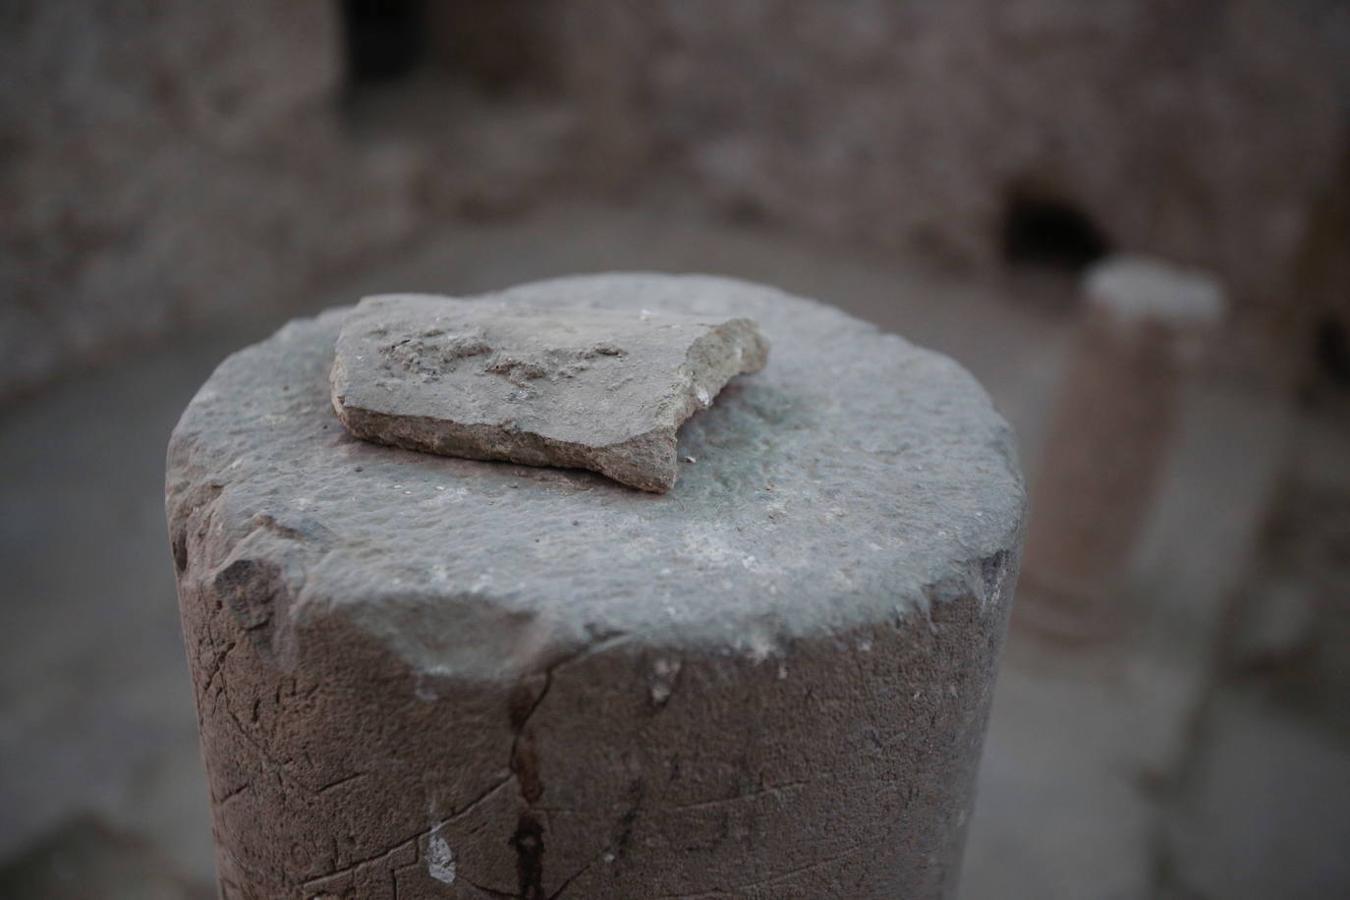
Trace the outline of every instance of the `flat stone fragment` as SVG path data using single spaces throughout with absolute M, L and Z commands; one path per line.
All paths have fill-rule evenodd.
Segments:
M 441 455 L 593 470 L 633 487 L 661 493 L 672 488 L 679 474 L 676 431 L 696 411 L 706 408 L 732 377 L 764 368 L 769 346 L 750 319 L 579 308 L 547 309 L 515 303 L 458 300 L 437 295 L 381 295 L 365 298 L 348 317 L 339 336 L 331 380 L 333 407 L 350 432 L 362 439 Z

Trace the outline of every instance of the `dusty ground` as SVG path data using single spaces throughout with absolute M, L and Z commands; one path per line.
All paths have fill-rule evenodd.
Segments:
M 1311 706 L 1291 706 L 1258 680 L 1216 678 L 1230 598 L 1242 581 L 1272 484 L 1301 425 L 1277 398 L 1214 379 L 1191 385 L 1167 489 L 1144 541 L 1131 595 L 1135 627 L 1107 645 L 1073 649 L 1015 632 L 1000 678 L 968 849 L 963 895 L 971 898 L 1316 897 L 1350 894 L 1350 735 Z M 179 410 L 222 356 L 279 324 L 262 320 L 222 326 L 61 382 L 0 414 L 0 567 L 7 587 L 0 611 L 0 896 L 208 896 L 212 865 L 208 819 L 162 514 L 162 450 Z M 1071 331 L 1064 284 L 1053 280 L 972 283 L 898 261 L 690 219 L 589 208 L 553 208 L 523 219 L 451 228 L 311 299 L 308 309 L 354 300 L 365 291 L 415 289 L 463 293 L 564 273 L 616 268 L 714 272 L 764 281 L 828 301 L 960 360 L 982 380 L 1021 436 L 1027 472 L 1034 474 L 1040 439 Z

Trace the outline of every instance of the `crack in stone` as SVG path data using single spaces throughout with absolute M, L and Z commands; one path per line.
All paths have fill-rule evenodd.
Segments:
M 552 686 L 553 672 L 551 668 L 544 672 L 544 682 L 536 697 L 529 698 L 528 688 L 523 681 L 511 698 L 511 715 L 514 734 L 511 746 L 509 764 L 525 807 L 520 814 L 511 842 L 517 856 L 518 891 L 522 900 L 544 900 L 542 883 L 544 844 L 543 840 L 544 826 L 532 806 L 542 796 L 544 788 L 539 777 L 538 762 L 532 738 L 526 731 L 529 720 L 536 713 Z
M 609 847 L 605 847 L 588 861 L 579 869 L 570 876 L 564 880 L 557 890 L 549 896 L 548 900 L 558 900 L 576 880 L 592 868 L 596 862 L 603 858 L 606 853 L 610 852 Z
M 641 780 L 635 780 L 630 786 L 632 801 L 630 807 L 621 818 L 619 824 L 619 830 L 614 842 L 616 857 L 623 857 L 626 853 L 631 840 L 633 830 L 642 807 L 645 795 L 645 789 Z
M 217 654 L 213 660 L 205 682 L 201 688 L 198 700 L 200 705 L 201 700 L 207 697 L 218 674 L 222 672 L 226 659 L 236 646 L 236 641 L 229 641 L 224 649 Z
M 223 795 L 218 797 L 213 797 L 213 802 L 218 805 L 222 806 L 232 800 L 239 796 L 251 788 L 251 782 L 246 782 L 236 788 L 232 789 Z
M 369 773 L 359 772 L 350 775 L 341 777 L 334 781 L 319 787 L 314 792 L 320 794 L 324 793 L 352 782 L 364 777 Z
M 322 888 L 321 882 L 332 880 L 354 872 L 362 867 L 386 858 L 411 844 L 414 854 L 416 854 L 416 841 L 423 835 L 421 833 L 399 841 L 392 846 L 378 853 L 354 862 L 344 867 L 334 871 L 310 878 L 304 881 L 302 886 L 307 890 L 317 887 Z M 398 867 L 390 867 L 389 871 L 392 873 Z M 415 865 L 416 859 L 411 863 L 406 865 Z
M 509 709 L 514 737 L 510 748 L 509 767 L 517 783 L 524 808 L 520 814 L 511 843 L 517 855 L 518 893 L 521 900 L 548 900 L 543 889 L 544 842 L 545 824 L 536 805 L 544 793 L 544 787 L 540 778 L 537 752 L 531 735 L 527 733 L 528 726 L 550 692 L 556 671 L 627 638 L 623 632 L 608 632 L 596 636 L 581 647 L 546 667 L 542 674 L 543 684 L 536 695 L 531 696 L 528 680 L 522 680 L 510 699 Z
M 487 887 L 467 879 L 462 879 L 468 884 L 480 892 L 495 900 L 516 900 L 517 895 Z

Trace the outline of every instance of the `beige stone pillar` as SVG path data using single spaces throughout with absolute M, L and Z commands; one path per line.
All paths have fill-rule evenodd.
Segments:
M 1082 318 L 1052 417 L 1043 457 L 1034 484 L 1023 578 L 1024 594 L 1017 620 L 1035 629 L 1066 638 L 1088 638 L 1109 633 L 1121 623 L 1121 613 L 1114 601 L 1154 496 L 1174 435 L 1183 367 L 1222 321 L 1225 303 L 1220 285 L 1206 274 L 1147 259 L 1115 256 L 1091 268 L 1084 277 Z

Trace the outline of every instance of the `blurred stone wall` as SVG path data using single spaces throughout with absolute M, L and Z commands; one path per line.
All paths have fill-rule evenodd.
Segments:
M 982 265 L 1000 260 L 1010 208 L 1021 202 L 1074 210 L 1119 248 L 1201 264 L 1222 274 L 1242 300 L 1279 304 L 1292 301 L 1301 249 L 1315 234 L 1315 206 L 1350 143 L 1350 6 L 1337 0 L 852 0 L 824 3 L 791 0 L 659 0 L 638 4 L 614 0 L 578 0 L 559 16 L 561 70 L 588 110 L 595 156 L 606 171 L 662 159 L 697 182 L 727 210 L 802 226 L 853 242 L 917 250 L 945 259 Z M 1350 233 L 1330 236 L 1349 247 Z
M 1350 5 L 1338 0 L 653 0 L 568 0 L 450 0 L 421 7 L 426 43 L 445 79 L 392 89 L 406 100 L 401 116 L 426 125 L 400 141 L 357 139 L 340 103 L 345 71 L 342 5 L 336 2 L 201 4 L 183 0 L 13 0 L 0 19 L 0 397 L 107 350 L 216 315 L 278 308 L 325 276 L 407 239 L 437 216 L 471 212 L 503 194 L 515 209 L 562 184 L 606 191 L 666 185 L 721 212 L 959 265 L 991 267 L 1040 240 L 1077 240 L 1076 255 L 1107 246 L 1203 265 L 1222 275 L 1243 309 L 1266 313 L 1300 339 L 1309 333 L 1350 361 L 1347 191 L 1350 177 Z M 496 115 L 528 94 L 532 112 Z M 1046 235 L 1012 233 L 1029 223 Z
M 220 313 L 274 308 L 321 273 L 404 236 L 417 219 L 407 168 L 348 146 L 334 121 L 333 99 L 342 78 L 340 22 L 336 5 L 268 0 L 246 3 L 140 2 L 16 0 L 0 10 L 0 150 L 0 396 L 37 382 L 77 360 Z

